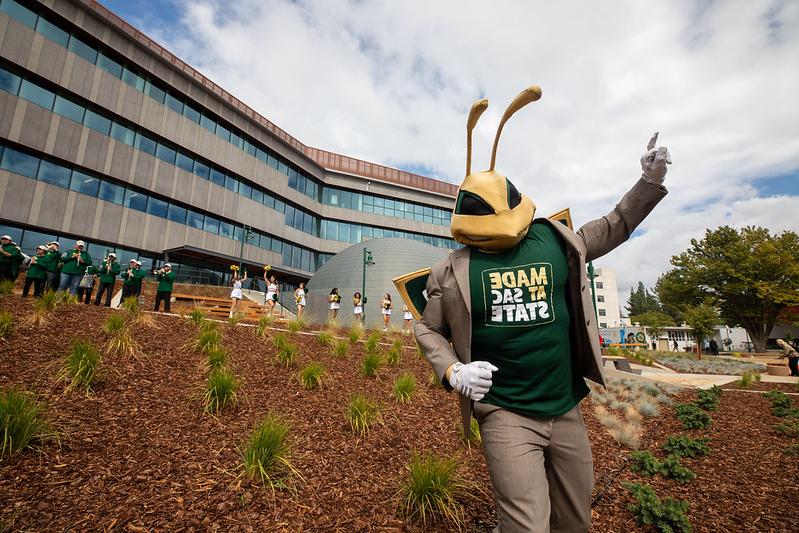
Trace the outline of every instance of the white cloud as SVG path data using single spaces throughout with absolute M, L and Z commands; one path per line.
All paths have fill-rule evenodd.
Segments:
M 322 2 L 184 0 L 180 5 L 183 29 L 168 34 L 144 27 L 180 57 L 307 144 L 388 165 L 412 165 L 430 169 L 432 175 L 459 183 L 465 168 L 465 118 L 471 102 L 485 95 L 492 104 L 475 131 L 474 168 L 486 168 L 497 122 L 507 104 L 525 85 L 542 85 L 544 98 L 517 114 L 505 128 L 496 166 L 537 203 L 542 216 L 568 206 L 578 224 L 607 212 L 640 175 L 638 160 L 652 130 L 659 130 L 675 161 L 665 182 L 671 193 L 643 224 L 645 232 L 599 262 L 618 271 L 621 302 L 639 278 L 649 285 L 667 268 L 670 255 L 686 249 L 689 237 L 700 236 L 708 226 L 757 224 L 798 231 L 797 197 L 758 198 L 753 179 L 799 169 L 799 138 L 796 134 L 799 86 L 799 2 L 698 1 L 642 2 L 633 0 L 609 2 L 408 2 L 327 0 Z

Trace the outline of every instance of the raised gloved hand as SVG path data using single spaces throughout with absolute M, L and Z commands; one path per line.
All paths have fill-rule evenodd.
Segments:
M 454 363 L 449 379 L 450 385 L 459 393 L 475 401 L 481 400 L 489 390 L 492 384 L 492 373 L 499 369 L 486 361 L 475 361 L 468 364 Z
M 656 144 L 659 132 L 655 132 L 647 145 L 647 152 L 641 158 L 642 174 L 642 178 L 654 184 L 659 185 L 663 183 L 667 170 L 667 165 L 672 163 L 667 147 L 662 147 L 656 148 Z

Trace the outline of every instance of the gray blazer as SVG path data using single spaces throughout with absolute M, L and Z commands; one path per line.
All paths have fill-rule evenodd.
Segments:
M 611 212 L 602 218 L 586 223 L 576 233 L 563 224 L 543 219 L 559 232 L 565 242 L 569 275 L 567 296 L 571 314 L 571 344 L 574 369 L 587 378 L 604 385 L 599 337 L 585 264 L 606 254 L 628 239 L 631 233 L 667 193 L 665 188 L 640 179 Z M 467 365 L 471 360 L 471 347 L 472 329 L 469 277 L 470 246 L 454 251 L 433 266 L 426 286 L 428 300 L 422 319 L 416 323 L 414 330 L 417 341 L 447 390 L 452 390 L 444 375 L 449 366 L 459 361 Z M 460 396 L 460 408 L 465 432 L 469 435 L 472 403 L 466 396 Z

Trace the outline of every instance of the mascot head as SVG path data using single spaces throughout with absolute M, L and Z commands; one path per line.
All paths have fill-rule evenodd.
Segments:
M 535 213 L 535 206 L 531 199 L 519 193 L 515 186 L 504 176 L 494 170 L 498 143 L 505 122 L 518 110 L 541 97 L 541 89 L 534 85 L 521 92 L 513 101 L 504 113 L 497 130 L 493 146 L 490 169 L 486 171 L 471 173 L 472 131 L 479 118 L 488 106 L 487 98 L 474 103 L 470 109 L 467 125 L 467 154 L 466 177 L 459 189 L 451 223 L 451 233 L 457 242 L 490 252 L 500 252 L 512 248 L 518 244 L 526 234 Z

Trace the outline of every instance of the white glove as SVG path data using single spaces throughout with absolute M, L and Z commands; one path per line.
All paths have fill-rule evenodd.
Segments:
M 475 361 L 465 365 L 461 363 L 455 363 L 449 378 L 450 385 L 460 394 L 468 397 L 472 400 L 477 401 L 481 400 L 489 390 L 492 384 L 492 373 L 499 369 L 486 361 Z
M 655 132 L 649 142 L 647 147 L 647 151 L 641 158 L 642 174 L 642 178 L 651 183 L 658 185 L 663 183 L 667 170 L 667 165 L 672 163 L 667 147 L 663 147 L 655 148 L 659 133 Z

